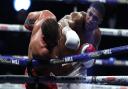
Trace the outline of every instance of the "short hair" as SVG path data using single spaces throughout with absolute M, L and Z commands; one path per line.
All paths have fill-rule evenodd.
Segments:
M 93 2 L 90 6 L 90 7 L 94 7 L 102 16 L 103 17 L 104 17 L 105 11 L 105 7 L 103 3 L 98 1 Z
M 41 28 L 42 32 L 46 39 L 44 40 L 49 40 L 50 39 L 52 41 L 57 41 L 59 38 L 58 39 L 59 35 L 59 26 L 56 20 L 57 19 L 50 18 L 48 19 L 46 19 L 42 24 Z

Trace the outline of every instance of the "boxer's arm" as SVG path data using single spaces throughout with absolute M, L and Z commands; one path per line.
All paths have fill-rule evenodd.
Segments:
M 76 25 L 80 24 L 81 25 L 83 23 L 85 15 L 86 15 L 86 13 L 82 11 L 83 12 L 73 12 L 69 14 L 71 15 L 66 15 L 58 22 L 63 29 L 62 30 L 63 35 L 65 35 L 66 39 L 66 40 L 65 44 L 67 48 L 76 49 L 78 48 L 80 44 L 80 40 L 78 35 L 77 34 L 72 28 L 75 24 Z
M 75 50 L 79 48 L 80 42 L 79 36 L 77 34 L 74 30 L 72 30 L 69 24 L 70 24 L 72 20 L 71 21 L 71 16 L 69 15 L 64 16 L 58 23 L 60 24 L 60 25 L 62 29 L 62 33 L 65 37 L 66 38 L 65 45 L 67 48 Z
M 99 29 L 100 28 L 96 28 L 96 29 L 84 35 L 88 35 L 86 39 L 84 40 L 88 43 L 94 44 L 93 45 L 96 49 L 97 50 L 99 46 L 101 39 L 101 33 Z
M 70 26 L 65 26 L 62 30 L 62 34 L 65 35 L 66 39 L 65 44 L 66 47 L 70 49 L 77 50 L 79 48 L 80 44 L 80 39 L 76 32 L 69 27 Z
M 35 11 L 37 12 L 30 12 L 27 17 L 25 21 L 24 26 L 25 28 L 31 31 L 33 30 L 33 27 L 35 22 L 38 18 L 39 17 L 41 12 L 39 11 Z
M 68 26 L 71 27 L 69 26 L 71 22 L 72 24 L 71 16 L 69 15 L 65 15 L 63 18 L 58 21 L 58 24 L 63 28 L 66 26 Z
M 33 17 L 35 17 L 36 21 L 35 19 L 34 26 L 32 24 L 33 28 L 32 35 L 33 35 L 40 29 L 42 28 L 40 28 L 42 24 L 45 20 L 46 19 L 51 18 L 56 20 L 56 18 L 54 14 L 48 10 L 41 10 L 43 11 L 39 11 L 36 13 L 34 12 L 32 13 Z M 33 14 L 34 14 L 35 15 L 33 15 Z
M 80 22 L 82 21 L 84 16 L 85 16 L 86 13 L 82 11 L 80 12 L 73 12 L 70 14 L 73 22 L 75 23 L 77 22 L 75 21 Z
M 94 45 L 96 49 L 98 49 L 101 39 L 101 32 L 98 27 L 95 31 L 94 29 Z
M 62 27 L 64 27 L 68 25 L 69 27 L 69 25 L 73 25 L 77 22 L 82 22 L 84 17 L 86 16 L 86 13 L 83 11 L 79 12 L 73 12 L 69 14 L 71 15 L 66 15 L 57 23 L 61 24 Z M 65 23 L 64 24 L 64 22 L 65 22 Z
M 87 43 L 86 43 L 81 46 L 80 53 L 84 53 L 96 51 L 98 48 L 101 38 L 101 33 L 98 27 L 93 33 L 92 35 L 93 35 L 94 42 L 91 43 L 93 44 Z M 86 62 L 82 63 L 84 64 L 86 68 L 89 68 L 93 66 L 95 62 L 95 59 L 91 59 L 93 60 L 90 60 Z

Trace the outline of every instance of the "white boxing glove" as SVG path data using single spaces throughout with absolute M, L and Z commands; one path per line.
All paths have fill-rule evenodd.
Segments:
M 79 48 L 80 44 L 80 39 L 76 32 L 69 27 L 70 26 L 65 26 L 62 30 L 62 34 L 65 35 L 66 39 L 65 46 L 70 49 L 75 49 L 75 50 Z

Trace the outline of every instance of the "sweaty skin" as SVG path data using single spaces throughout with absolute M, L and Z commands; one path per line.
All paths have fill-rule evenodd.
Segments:
M 80 49 L 76 50 L 75 51 L 70 49 L 66 48 L 64 44 L 66 39 L 65 40 L 65 36 L 63 36 L 61 31 L 63 28 L 64 27 L 68 25 L 70 26 L 72 30 L 76 31 L 76 32 L 79 36 L 81 40 L 80 44 L 82 45 L 84 43 L 89 43 L 93 44 L 95 48 L 98 48 L 99 43 L 101 38 L 101 34 L 98 27 L 94 30 L 92 31 L 88 31 L 85 27 L 86 21 L 88 21 L 89 17 L 88 19 L 87 13 L 83 12 L 73 12 L 68 15 L 66 15 L 58 22 L 60 27 L 60 32 L 61 36 L 58 42 L 58 46 L 56 46 L 52 52 L 49 52 L 49 51 L 46 47 L 47 44 L 43 40 L 43 35 L 40 27 L 42 23 L 47 15 L 43 15 L 45 11 L 44 10 L 42 15 L 42 12 L 35 13 L 37 12 L 30 13 L 35 15 L 36 13 L 36 18 L 38 18 L 35 22 L 33 28 L 30 42 L 29 46 L 29 50 L 28 54 L 30 59 L 34 57 L 32 56 L 37 56 L 41 59 L 44 59 L 46 57 L 50 57 L 54 58 L 63 57 L 63 56 L 79 54 Z M 42 74 L 46 75 L 51 73 L 51 72 L 56 75 L 66 75 L 70 73 L 74 68 L 75 67 L 71 65 L 73 64 L 68 64 L 64 65 L 42 65 L 41 67 L 35 68 L 37 73 L 37 74 L 42 75 Z M 54 18 L 56 17 L 52 14 L 51 17 Z M 47 73 L 44 72 L 47 70 Z M 48 18 L 50 17 L 49 15 Z
M 60 26 L 60 29 L 63 30 L 63 27 L 67 26 L 68 24 L 69 26 L 73 31 L 74 29 L 79 36 L 80 38 L 81 43 L 80 41 L 80 43 L 81 45 L 85 43 L 91 43 L 96 49 L 98 48 L 101 37 L 101 33 L 98 27 L 95 29 L 91 31 L 90 31 L 85 28 L 86 20 L 89 19 L 85 16 L 87 16 L 85 12 L 73 12 L 69 15 L 64 16 L 59 22 L 58 22 Z M 73 50 L 66 48 L 64 44 L 65 42 L 65 38 L 62 34 L 59 41 L 59 43 L 58 48 L 57 48 L 59 52 L 58 53 L 60 54 L 57 54 L 61 57 L 69 55 L 75 55 L 80 53 L 80 48 L 77 50 Z M 60 67 L 58 71 L 59 71 L 59 74 L 56 75 L 66 75 L 70 73 L 75 67 L 76 66 L 71 64 L 73 63 L 67 63 L 69 64 L 64 64 Z M 55 50 L 54 52 L 56 52 Z
M 59 56 L 59 52 L 62 52 L 58 49 L 62 48 L 58 46 L 54 47 L 55 48 L 51 51 L 47 49 L 47 45 L 43 38 L 44 38 L 44 36 L 41 30 L 41 25 L 45 19 L 49 18 L 53 18 L 56 19 L 56 18 L 51 12 L 47 10 L 43 10 L 43 11 L 36 12 L 32 12 L 28 15 L 27 19 L 30 19 L 35 20 L 34 24 L 30 26 L 32 27 L 30 28 L 34 28 L 32 30 L 31 37 L 29 45 L 28 54 L 28 56 L 30 60 L 35 57 L 36 57 L 41 60 L 46 60 L 48 59 L 49 61 L 49 58 L 58 58 Z M 66 73 L 71 71 L 71 69 L 67 67 L 69 66 L 62 67 L 61 65 L 57 65 L 45 64 L 47 65 L 41 64 L 43 65 L 39 65 L 38 67 L 33 68 L 33 73 L 36 75 L 48 75 L 52 72 L 53 74 L 57 75 L 68 74 Z M 61 39 L 58 42 L 58 44 L 62 43 L 62 41 L 65 42 L 65 38 L 63 36 L 59 38 Z M 60 33 L 62 35 L 61 30 Z
M 31 17 L 33 13 L 33 16 L 35 16 L 36 14 L 37 20 L 35 20 L 35 23 L 34 23 L 32 32 L 29 46 L 29 50 L 28 55 L 29 53 L 29 58 L 32 58 L 33 54 L 35 56 L 43 57 L 46 56 L 50 56 L 49 51 L 46 47 L 47 45 L 43 38 L 44 38 L 44 36 L 41 30 L 41 26 L 44 20 L 45 22 L 45 19 L 50 18 L 55 18 L 56 20 L 56 18 L 50 11 L 46 10 L 42 11 L 36 13 L 36 12 L 31 13 Z
M 76 31 L 76 32 L 79 36 L 81 40 L 79 41 L 81 41 L 80 44 L 82 45 L 84 43 L 89 43 L 93 44 L 95 48 L 98 48 L 101 37 L 101 33 L 98 27 L 94 30 L 92 31 L 87 30 L 85 27 L 86 21 L 88 18 L 85 12 L 81 11 L 83 12 L 73 12 L 69 15 L 64 16 L 58 23 L 60 24 L 62 30 L 62 28 L 66 25 L 68 24 L 70 28 Z M 63 56 L 67 55 L 66 52 L 66 51 L 69 52 L 69 50 L 65 49 L 67 50 L 63 49 L 65 48 L 63 47 L 60 48 L 64 48 L 60 50 L 66 50 L 62 52 L 61 54 L 62 56 L 65 55 Z M 63 46 L 63 42 L 61 45 Z M 71 53 L 72 55 L 72 52 Z
M 101 33 L 98 27 L 95 27 L 97 28 L 91 31 L 89 31 L 89 30 L 85 28 L 86 20 L 90 19 L 89 18 L 86 13 L 82 11 L 83 12 L 73 12 L 69 15 L 64 16 L 58 23 L 59 23 L 61 29 L 63 30 L 63 27 L 67 26 L 68 24 L 69 26 L 72 30 L 77 31 L 75 32 L 79 35 L 80 39 L 80 43 L 81 45 L 85 43 L 90 43 L 97 49 L 99 45 L 101 38 Z M 61 40 L 59 46 L 59 54 L 62 58 L 62 56 L 73 55 L 80 54 L 80 47 L 79 49 L 74 51 L 74 50 L 67 49 L 63 44 L 64 44 L 64 41 L 65 37 L 63 36 L 62 35 Z M 73 70 L 77 64 L 67 63 L 69 64 L 63 64 L 62 67 L 63 65 L 63 70 L 65 70 L 70 71 L 65 73 L 70 73 L 72 69 Z M 69 69 L 71 70 L 68 70 Z

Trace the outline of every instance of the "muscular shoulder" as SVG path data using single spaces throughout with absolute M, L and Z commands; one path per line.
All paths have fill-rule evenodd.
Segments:
M 35 12 L 30 12 L 28 15 L 29 18 L 33 18 L 37 19 L 41 12 L 42 11 L 33 11 Z
M 82 11 L 80 12 L 73 12 L 68 15 L 65 15 L 60 21 L 64 19 L 66 19 L 70 21 L 70 20 L 75 21 L 73 20 L 78 20 L 86 16 L 86 12 Z
M 37 11 L 31 12 L 28 14 L 28 18 L 33 18 L 37 20 L 39 20 L 43 18 L 45 19 L 46 18 L 57 18 L 55 16 L 51 11 L 47 10 L 43 10 L 41 11 Z
M 42 24 L 46 19 L 51 18 L 56 19 L 55 15 L 50 11 L 48 10 L 43 10 L 39 12 L 39 16 L 35 23 L 34 22 L 34 27 L 32 33 L 32 35 L 36 33 L 40 28 Z
M 73 12 L 70 14 L 72 19 L 75 20 L 80 20 L 86 16 L 86 13 L 83 11 L 79 12 Z
M 39 19 L 43 19 L 52 18 L 56 19 L 56 17 L 51 11 L 47 10 L 42 10 L 40 14 L 40 15 Z

